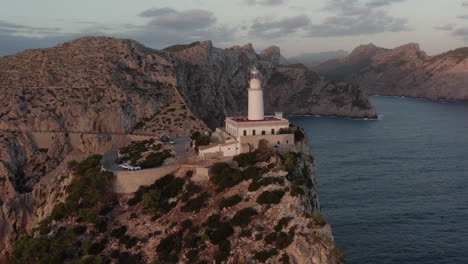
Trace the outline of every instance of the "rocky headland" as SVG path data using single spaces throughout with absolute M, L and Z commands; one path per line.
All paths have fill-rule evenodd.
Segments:
M 376 113 L 365 94 L 351 85 L 329 82 L 301 65 L 281 65 L 283 59 L 277 46 L 256 55 L 251 45 L 221 49 L 213 47 L 210 41 L 170 47 L 160 51 L 147 48 L 135 41 L 100 37 L 88 37 L 64 43 L 53 48 L 23 51 L 15 55 L 0 57 L 0 207 L 0 256 L 5 257 L 7 252 L 11 253 L 12 242 L 27 233 L 51 212 L 55 203 L 65 199 L 66 187 L 73 179 L 65 162 L 71 158 L 82 159 L 91 153 L 102 153 L 123 143 L 115 143 L 117 136 L 129 134 L 162 135 L 187 135 L 194 131 L 204 131 L 222 124 L 225 116 L 242 114 L 246 112 L 248 73 L 251 67 L 256 66 L 261 70 L 267 90 L 266 109 L 270 112 L 279 110 L 289 114 L 312 114 L 339 115 L 355 117 L 375 117 Z M 36 133 L 46 133 L 48 144 L 41 144 L 42 135 Z
M 313 69 L 332 80 L 344 81 L 357 85 L 365 92 L 372 95 L 401 96 L 416 97 L 431 99 L 449 99 L 468 100 L 468 88 L 465 84 L 468 80 L 468 48 L 462 48 L 449 51 L 440 55 L 430 56 L 420 49 L 419 44 L 412 43 L 392 49 L 386 49 L 378 47 L 372 44 L 359 46 L 349 55 L 325 62 Z

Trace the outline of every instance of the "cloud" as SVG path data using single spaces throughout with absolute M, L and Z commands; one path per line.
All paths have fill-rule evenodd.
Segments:
M 276 6 L 281 5 L 286 3 L 286 0 L 246 0 L 246 3 L 251 6 L 257 5 L 266 6 Z
M 213 13 L 209 11 L 200 9 L 192 9 L 184 11 L 177 11 L 173 9 L 169 8 L 153 8 L 144 11 L 139 15 L 143 17 L 151 18 L 150 25 L 154 26 L 163 27 L 176 30 L 182 30 L 186 31 L 190 30 L 195 29 L 205 28 L 214 24 L 216 20 Z
M 79 30 L 75 32 L 63 33 L 61 29 L 55 29 L 25 26 L 15 24 L 0 20 L 0 56 L 15 53 L 25 49 L 50 47 L 66 41 L 84 36 L 109 36 L 113 37 L 134 39 L 152 48 L 162 48 L 170 45 L 177 44 L 188 43 L 196 41 L 209 39 L 222 45 L 236 38 L 237 26 L 228 26 L 218 23 L 216 18 L 212 12 L 200 9 L 194 9 L 178 11 L 170 8 L 154 8 L 142 11 L 138 16 L 148 19 L 145 24 L 103 24 L 86 21 L 86 23 L 80 23 L 83 27 Z
M 390 5 L 395 3 L 407 1 L 405 0 L 370 0 L 366 5 L 370 7 L 380 7 Z
M 452 32 L 452 36 L 463 40 L 468 41 L 468 27 L 462 27 L 457 29 Z
M 342 36 L 365 35 L 369 35 L 386 32 L 399 32 L 409 30 L 408 25 L 408 19 L 390 16 L 386 11 L 369 7 L 359 0 L 329 0 L 325 6 L 324 10 L 332 13 L 333 15 L 326 17 L 324 21 L 320 24 L 314 24 L 309 27 L 308 34 L 309 37 L 331 37 Z
M 305 29 L 310 23 L 310 19 L 304 15 L 299 15 L 297 16 L 288 17 L 276 20 L 266 17 L 260 18 L 256 18 L 250 28 L 249 32 L 249 36 L 254 37 L 267 38 L 267 39 L 283 37 L 294 33 L 301 29 Z
M 463 8 L 464 7 L 468 7 L 468 1 L 466 1 L 462 3 Z
M 435 25 L 434 29 L 444 31 L 452 31 L 455 27 L 457 25 L 453 24 L 444 24 L 446 25 L 436 26 Z
M 468 14 L 464 15 L 461 15 L 457 16 L 457 19 L 464 19 L 464 20 L 468 19 Z
M 17 24 L 6 22 L 7 21 L 0 20 L 0 32 L 6 34 L 16 34 L 20 35 L 29 34 L 48 34 L 57 32 L 61 29 L 54 27 L 36 27 Z

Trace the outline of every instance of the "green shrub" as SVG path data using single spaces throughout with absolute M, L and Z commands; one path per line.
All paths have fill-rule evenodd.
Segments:
M 184 212 L 191 212 L 199 210 L 207 205 L 206 201 L 207 201 L 210 196 L 209 193 L 205 192 L 200 195 L 190 200 L 184 205 L 181 207 L 181 211 Z
M 295 185 L 293 185 L 290 192 L 291 196 L 296 197 L 302 195 L 306 194 L 305 193 L 305 192 L 302 187 Z
M 73 233 L 76 235 L 80 235 L 85 233 L 87 229 L 87 226 L 83 225 L 79 225 L 81 226 L 77 226 L 73 227 Z
M 142 264 L 147 262 L 144 262 L 142 257 L 140 253 L 136 254 L 131 254 L 127 252 L 122 252 L 124 253 L 119 254 L 117 263 L 120 264 Z
M 256 252 L 255 253 L 253 258 L 258 261 L 263 263 L 267 261 L 270 258 L 278 254 L 278 251 L 275 249 L 272 249 L 268 250 L 264 250 Z
M 253 179 L 260 177 L 260 173 L 262 170 L 262 168 L 254 166 L 251 166 L 242 171 L 243 178 L 246 180 Z
M 166 159 L 171 157 L 174 155 L 170 154 L 170 150 L 166 150 L 162 152 L 153 152 L 148 155 L 143 162 L 139 163 L 142 168 L 152 168 L 157 167 L 162 165 Z
M 210 144 L 211 143 L 211 139 L 210 136 L 203 135 L 199 137 L 198 137 L 195 142 L 195 146 L 199 147 L 202 146 L 206 146 Z
M 218 244 L 224 241 L 234 233 L 234 230 L 230 224 L 225 222 L 221 222 L 215 229 L 210 229 L 206 231 L 206 233 L 213 244 Z
M 286 152 L 288 153 L 283 153 L 282 156 L 284 164 L 284 169 L 288 171 L 294 170 L 296 168 L 299 156 L 297 153 L 291 152 Z
M 197 248 L 199 244 L 201 241 L 201 237 L 199 236 L 188 234 L 184 239 L 184 248 Z
M 249 224 L 250 222 L 250 218 L 253 216 L 258 215 L 257 211 L 255 209 L 248 207 L 250 208 L 245 208 L 237 212 L 234 216 L 231 221 L 232 224 L 236 226 L 245 226 Z
M 83 175 L 88 169 L 92 168 L 96 168 L 100 163 L 102 159 L 102 155 L 96 154 L 95 154 L 86 158 L 86 159 L 79 163 L 74 165 L 73 169 L 75 172 L 81 175 Z
M 240 167 L 246 167 L 255 165 L 257 162 L 257 152 L 250 152 L 246 153 L 243 153 L 233 157 L 233 160 L 237 162 Z
M 217 264 L 221 263 L 226 260 L 227 260 L 230 255 L 231 248 L 231 244 L 229 240 L 225 240 L 220 243 L 218 251 L 215 253 L 214 258 Z
M 102 241 L 100 242 L 99 242 L 92 244 L 89 248 L 87 252 L 90 255 L 96 255 L 100 253 L 105 249 L 106 245 L 106 241 Z
M 140 202 L 143 202 L 146 209 L 153 213 L 160 212 L 166 213 L 170 211 L 176 204 L 169 204 L 169 199 L 176 197 L 183 189 L 184 179 L 176 177 L 173 175 L 167 175 L 162 178 L 156 181 L 152 185 L 148 186 L 141 186 L 131 199 L 127 203 L 132 206 Z
M 281 200 L 285 193 L 281 190 L 275 190 L 273 191 L 264 191 L 257 199 L 257 203 L 262 204 L 279 204 Z
M 228 163 L 215 163 L 210 169 L 209 173 L 211 182 L 219 186 L 221 190 L 226 188 L 235 186 L 244 180 L 242 173 L 238 170 L 230 167 Z
M 221 218 L 219 214 L 213 214 L 202 224 L 212 228 L 216 228 L 221 223 L 220 220 Z
M 199 251 L 195 249 L 188 251 L 186 255 L 188 262 L 189 263 L 194 263 L 198 261 L 199 259 Z
M 113 229 L 111 233 L 111 236 L 116 238 L 119 239 L 126 233 L 128 229 L 127 226 L 124 225 L 118 228 Z
M 182 231 L 187 230 L 185 229 L 190 229 L 192 227 L 193 223 L 191 219 L 187 219 L 185 220 L 181 223 L 181 227 Z
M 177 263 L 179 260 L 178 256 L 182 248 L 182 237 L 181 233 L 175 233 L 177 234 L 172 234 L 162 239 L 161 240 L 156 249 L 156 250 L 161 261 L 166 262 L 173 263 Z
M 77 164 L 78 166 L 78 162 L 75 160 L 71 160 L 67 162 L 67 166 L 69 169 L 73 169 Z
M 294 233 L 290 233 L 288 234 L 284 232 L 279 232 L 276 241 L 276 247 L 280 249 L 283 249 L 290 245 L 293 242 L 294 238 Z
M 238 194 L 232 196 L 225 198 L 224 198 L 220 201 L 218 205 L 220 210 L 231 207 L 239 203 L 242 199 Z
M 280 219 L 277 224 L 274 228 L 275 231 L 278 232 L 279 232 L 285 228 L 293 218 L 294 217 L 284 217 Z
M 252 236 L 252 232 L 251 229 L 244 229 L 246 230 L 242 230 L 240 233 L 240 237 L 250 237 Z
M 83 209 L 79 209 L 79 216 L 83 218 L 85 220 L 90 223 L 95 223 L 98 217 L 95 211 L 89 208 L 81 208 Z
M 195 194 L 201 192 L 203 189 L 203 187 L 197 184 L 192 181 L 188 181 L 190 182 L 185 186 L 185 191 L 182 198 L 182 201 L 186 201 Z
M 325 219 L 320 215 L 322 214 L 317 213 L 312 216 L 312 217 L 315 223 L 320 226 L 325 226 L 327 223 Z
M 265 237 L 264 239 L 266 243 L 271 244 L 273 244 L 277 239 L 278 234 L 275 232 L 273 232 L 271 233 L 266 236 Z
M 253 182 L 249 184 L 248 189 L 248 191 L 253 192 L 253 191 L 257 191 L 261 186 L 259 182 L 257 181 L 253 181 Z
M 151 148 L 155 151 L 159 151 L 162 147 L 162 145 L 160 144 L 156 144 L 158 145 L 155 145 Z
M 15 242 L 14 248 L 9 259 L 8 258 L 7 264 L 39 263 L 42 264 L 61 264 L 66 260 L 67 256 L 73 256 L 74 251 L 72 246 L 75 241 L 72 237 L 64 236 L 56 237 L 41 237 L 35 238 L 31 236 L 24 236 Z
M 201 136 L 201 133 L 198 131 L 194 131 L 191 135 L 190 137 L 192 140 L 196 140 L 197 138 Z
M 259 233 L 255 235 L 255 240 L 258 241 L 262 239 L 263 238 L 263 234 L 261 233 Z

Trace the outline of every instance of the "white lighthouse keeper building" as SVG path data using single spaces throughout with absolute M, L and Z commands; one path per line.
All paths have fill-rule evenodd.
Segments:
M 199 147 L 199 157 L 218 156 L 232 156 L 251 151 L 258 147 L 259 141 L 263 139 L 267 141 L 269 145 L 276 148 L 294 145 L 294 135 L 290 133 L 288 134 L 279 134 L 280 130 L 289 128 L 290 122 L 286 119 L 282 117 L 282 112 L 272 116 L 265 116 L 264 111 L 264 103 L 262 83 L 259 71 L 255 68 L 250 71 L 251 77 L 248 90 L 248 115 L 239 117 L 227 117 L 225 120 L 225 127 L 221 128 L 217 128 L 213 136 L 217 144 L 212 144 L 208 146 Z

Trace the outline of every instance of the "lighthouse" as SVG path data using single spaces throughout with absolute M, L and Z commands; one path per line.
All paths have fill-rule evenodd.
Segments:
M 254 67 L 250 72 L 250 78 L 248 90 L 248 114 L 244 116 L 226 117 L 225 122 L 225 127 L 217 128 L 212 135 L 217 143 L 199 147 L 199 157 L 203 158 L 224 157 L 229 157 L 255 150 L 259 147 L 260 142 L 266 142 L 270 148 L 279 151 L 290 151 L 294 150 L 294 134 L 289 131 L 290 122 L 280 114 L 270 115 L 265 116 L 264 109 L 264 103 L 262 83 L 259 71 Z
M 263 92 L 262 85 L 259 72 L 256 68 L 252 68 L 251 75 L 250 85 L 248 89 L 248 120 L 257 121 L 264 120 L 264 105 Z

